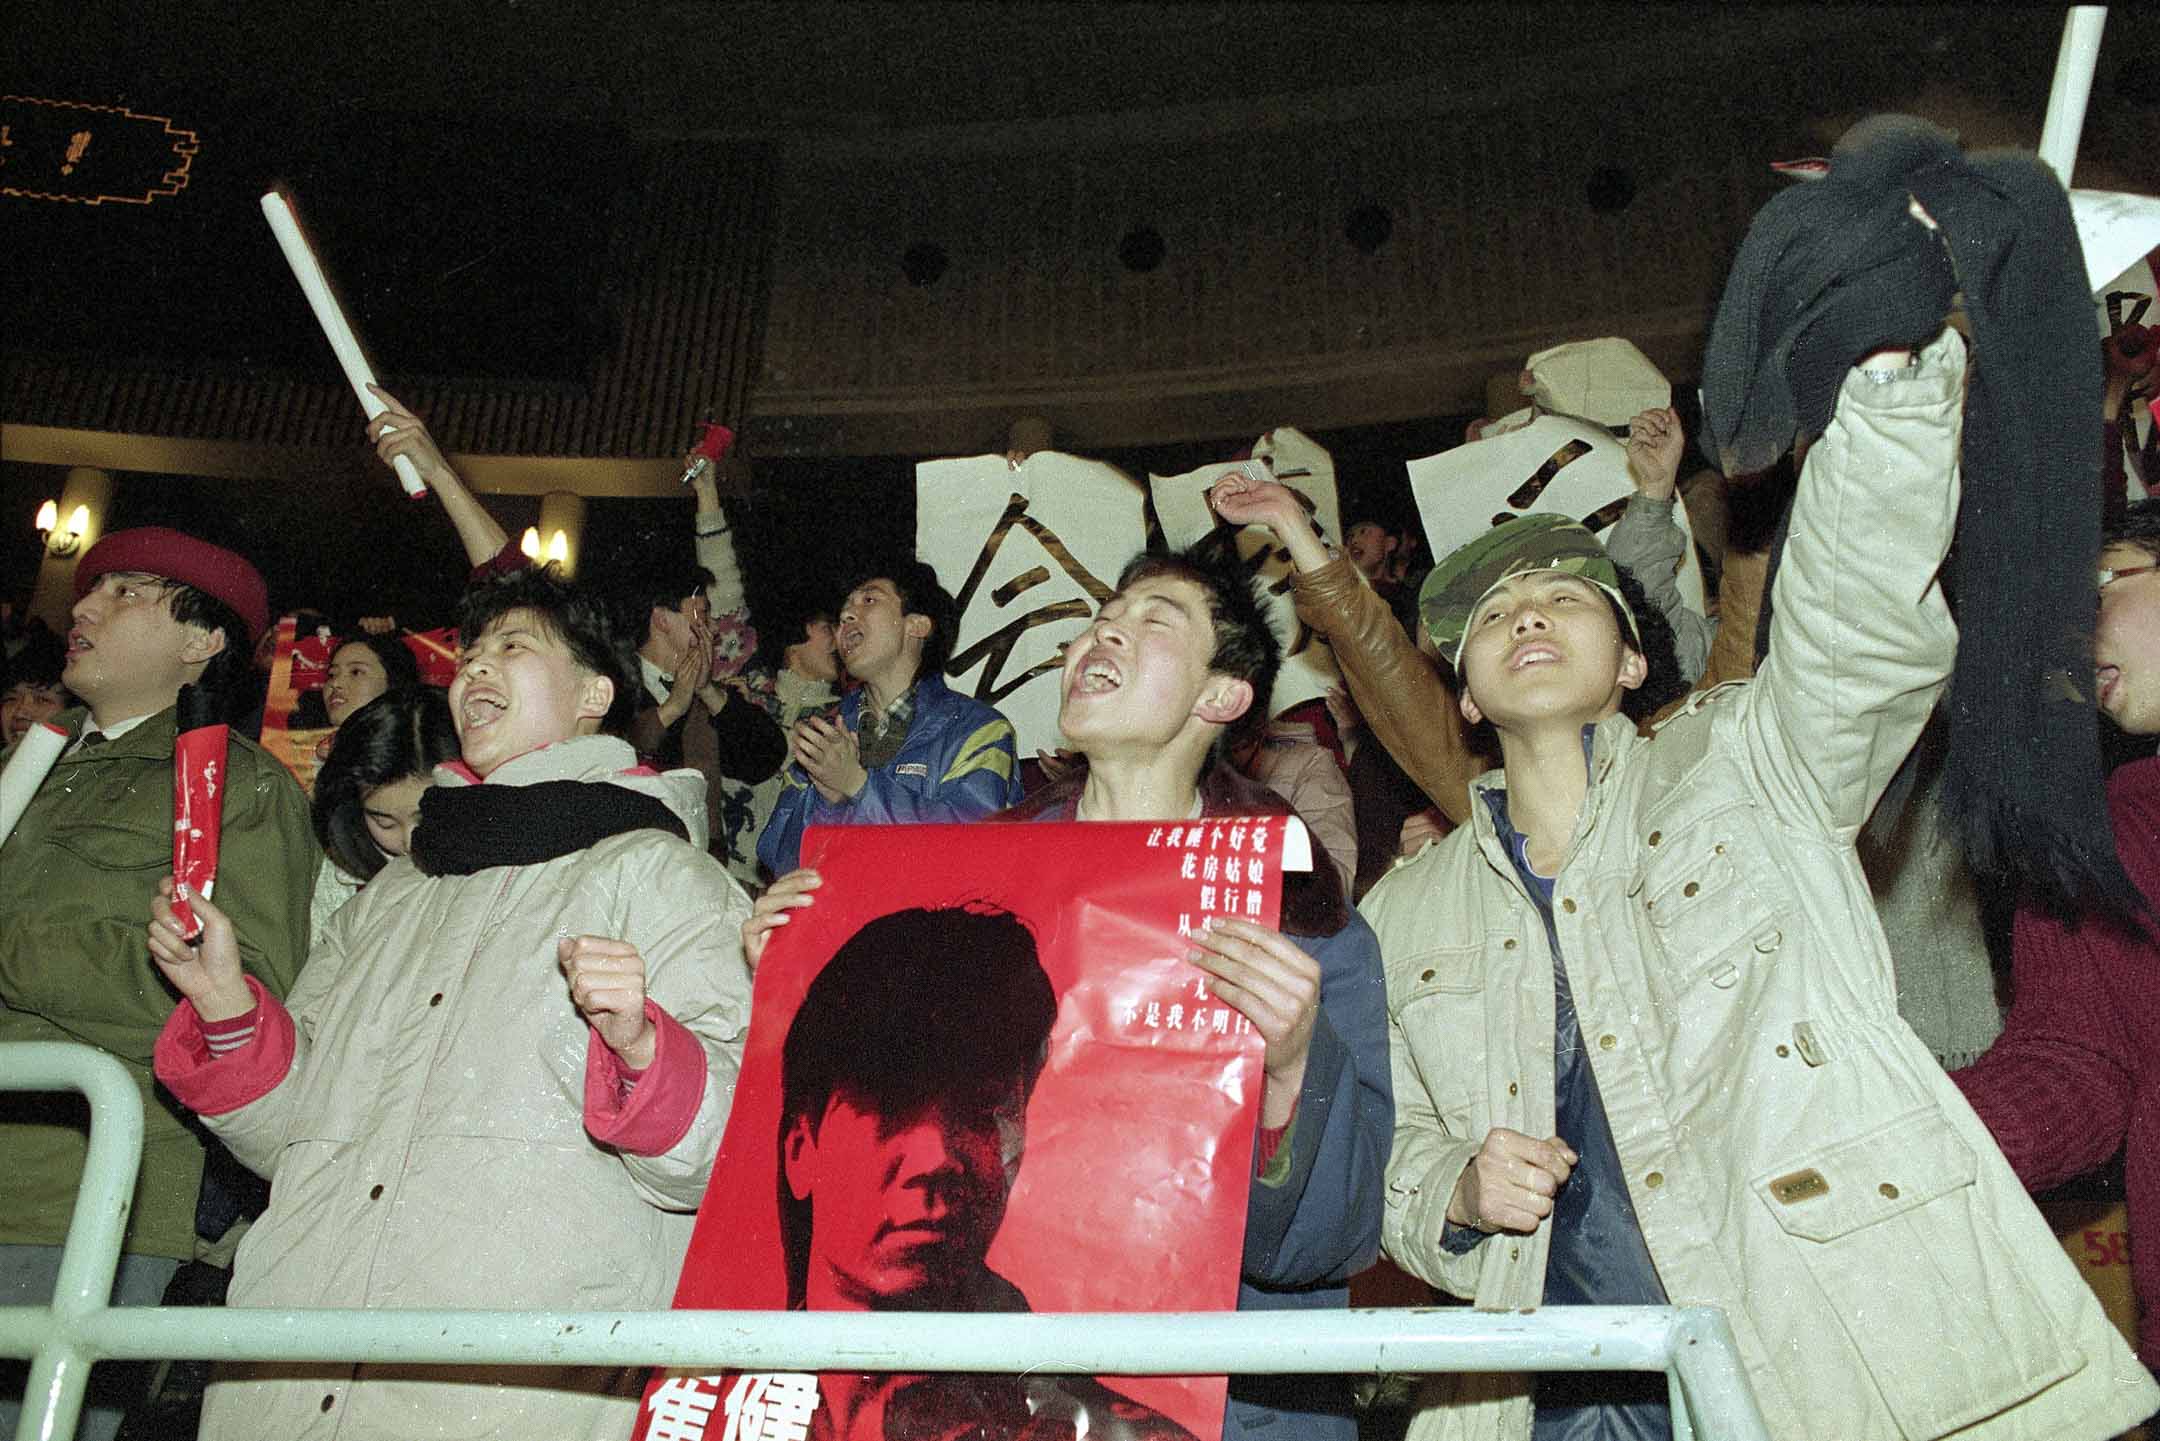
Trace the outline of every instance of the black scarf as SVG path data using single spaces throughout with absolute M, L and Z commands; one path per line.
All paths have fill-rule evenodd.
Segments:
M 1950 724 L 1942 803 L 1976 871 L 2022 879 L 2042 903 L 2125 914 L 2138 907 L 2109 830 L 2092 694 L 2090 636 L 2099 527 L 2099 456 L 2093 441 L 2103 391 L 2081 251 L 2062 184 L 2031 155 L 2003 152 L 1966 158 L 1948 133 L 1911 117 L 1882 116 L 1860 123 L 1838 143 L 1827 178 L 1783 192 L 1759 212 L 1738 254 L 1712 329 L 1703 371 L 1704 447 L 1727 474 L 1768 469 L 1797 439 L 1824 431 L 1846 372 L 1873 348 L 1931 340 L 1961 292 L 1973 343 L 1962 442 L 1963 487 L 1955 549 L 1959 650 L 1945 705 Z M 1941 228 L 1933 233 L 1907 212 L 1915 197 Z
M 428 876 L 469 875 L 491 867 L 539 864 L 582 850 L 615 835 L 646 829 L 661 830 L 688 841 L 686 825 L 658 799 L 616 784 L 562 780 L 523 785 L 434 786 L 422 792 L 421 821 L 411 840 L 410 853 L 416 867 Z

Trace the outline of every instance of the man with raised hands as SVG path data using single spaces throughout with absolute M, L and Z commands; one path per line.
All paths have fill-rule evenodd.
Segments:
M 1637 629 L 1611 561 L 1588 531 L 1558 515 L 1510 519 L 1440 562 L 1419 597 L 1425 632 L 1456 667 L 1463 719 L 1493 726 L 1504 763 L 1468 787 L 1468 822 L 1375 885 L 1363 904 L 1385 948 L 1399 1116 L 1387 1183 L 1386 1251 L 1399 1265 L 1488 1311 L 1565 1304 L 1698 1304 L 1722 1309 L 1773 1436 L 2107 1438 L 2145 1417 L 2160 1395 L 2077 1275 L 1976 1116 L 1898 1013 L 1891 963 L 1852 841 L 1933 708 L 1959 640 L 1936 576 L 1956 517 L 1966 343 L 1947 329 L 1922 349 L 1857 355 L 1805 460 L 1780 568 L 1767 655 L 1753 682 L 1709 690 L 1647 738 L 1620 709 L 1646 672 Z M 1447 1423 L 1489 1438 L 1670 1435 L 1663 1383 L 1642 1388 L 1620 1373 L 1461 1377 Z

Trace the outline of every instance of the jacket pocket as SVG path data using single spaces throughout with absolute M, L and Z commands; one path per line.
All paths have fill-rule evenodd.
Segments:
M 1433 1112 L 1453 1136 L 1466 1137 L 1493 1123 L 1489 1109 L 1487 1059 L 1490 1050 L 1486 971 L 1482 945 L 1427 948 L 1410 956 L 1391 976 L 1391 1013 Z
M 169 833 L 160 822 L 154 829 L 92 820 L 55 829 L 51 835 L 51 842 L 84 863 L 91 871 L 130 872 L 172 868 L 172 846 Z
M 2014 1405 L 2069 1374 L 2081 1363 L 2064 1350 L 2023 1268 L 1977 1199 L 1975 1154 L 1936 1107 L 1928 1106 L 1755 1178 L 1750 1184 L 1802 1260 L 1866 1368 L 1902 1436 L 1914 1441 L 1941 1436 Z
M 1742 967 L 1771 961 L 1782 948 L 1786 937 L 1778 910 L 1755 883 L 1734 864 L 1726 841 L 1705 844 L 1691 853 L 1662 858 L 1641 880 L 1642 909 L 1671 976 L 1670 984 L 1675 996 L 1702 980 L 1726 990 L 1737 984 Z

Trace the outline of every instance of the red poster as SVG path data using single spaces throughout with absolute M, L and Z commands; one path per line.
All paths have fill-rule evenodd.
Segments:
M 332 648 L 328 639 L 319 634 L 305 638 L 297 637 L 297 617 L 288 614 L 277 621 L 275 654 L 265 699 L 260 744 L 285 765 L 308 794 L 335 733 L 321 713 L 320 702 L 303 710 L 302 699 L 321 688 Z
M 774 934 L 756 978 L 752 1022 L 733 1108 L 674 1301 L 683 1308 L 1043 1312 L 1231 1310 L 1235 1308 L 1261 1084 L 1261 1039 L 1244 1018 L 1206 992 L 1183 937 L 1217 915 L 1277 924 L 1282 821 L 1262 818 L 1155 825 L 1045 824 L 820 828 L 807 835 L 803 861 L 824 876 L 814 903 Z M 635 1435 L 642 1441 L 943 1441 L 953 1438 L 1219 1438 L 1225 1378 L 660 1374 L 650 1384 Z

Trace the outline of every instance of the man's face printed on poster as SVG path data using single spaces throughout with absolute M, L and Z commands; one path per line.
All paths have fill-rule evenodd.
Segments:
M 1001 1225 L 1025 1146 L 1026 1078 L 987 1079 L 918 1103 L 902 1115 L 880 1115 L 874 1102 L 848 1089 L 833 1093 L 815 1127 L 803 1116 L 789 1129 L 783 1161 L 791 1194 L 810 1204 L 809 1287 L 814 1295 L 829 1286 L 833 1294 L 827 1302 L 873 1309 L 937 1309 L 978 1274 Z

